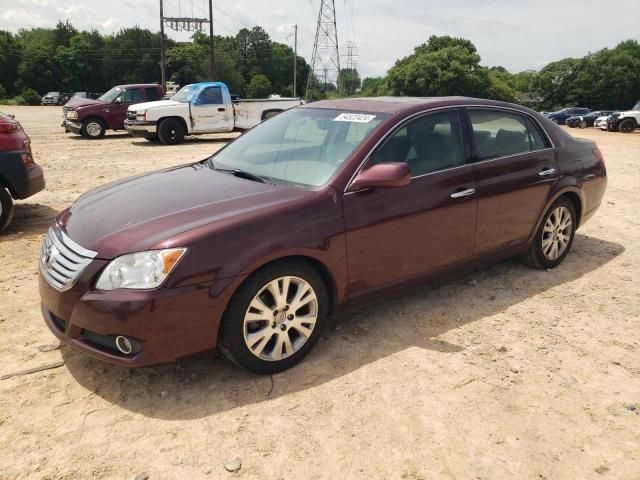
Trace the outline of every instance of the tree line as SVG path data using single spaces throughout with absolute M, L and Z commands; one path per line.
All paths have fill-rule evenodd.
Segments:
M 432 35 L 426 42 L 416 47 L 413 53 L 396 61 L 384 77 L 361 79 L 356 69 L 342 69 L 336 85 L 322 85 L 316 77 L 312 83 L 319 89 L 309 93 L 312 99 L 339 96 L 359 95 L 363 96 L 398 95 L 432 96 L 461 95 L 523 103 L 539 109 L 553 110 L 566 106 L 583 106 L 593 108 L 627 108 L 640 98 L 640 44 L 634 40 L 623 41 L 611 50 L 606 48 L 578 59 L 569 58 L 550 63 L 539 71 L 509 72 L 504 67 L 484 67 L 475 46 L 469 39 Z M 139 27 L 125 28 L 114 34 L 103 35 L 96 31 L 80 31 L 67 21 L 58 23 L 54 28 L 21 29 L 17 34 L 0 30 L 0 98 L 16 97 L 18 102 L 39 103 L 39 96 L 51 90 L 103 92 L 117 84 L 160 81 L 160 34 Z M 273 41 L 264 29 L 257 26 L 250 29 L 244 28 L 234 36 L 215 36 L 215 78 L 228 84 L 232 92 L 244 97 L 256 98 L 275 93 L 285 96 L 304 96 L 310 67 L 303 57 L 296 56 L 296 92 L 293 92 L 293 51 L 288 45 Z M 166 38 L 167 78 L 181 85 L 210 79 L 208 35 L 196 32 L 190 42 L 179 42 Z
M 640 44 L 633 39 L 622 42 L 612 49 L 603 49 L 579 59 L 569 58 L 550 63 L 537 72 L 532 70 L 512 74 L 502 67 L 487 67 L 480 65 L 481 58 L 472 42 L 466 39 L 447 36 L 431 36 L 427 42 L 416 47 L 413 54 L 398 60 L 384 77 L 366 78 L 362 81 L 361 96 L 394 95 L 434 96 L 459 95 L 493 99 L 527 104 L 535 108 L 546 110 L 556 110 L 566 106 L 581 106 L 595 109 L 618 108 L 630 108 L 640 97 Z
M 68 22 L 59 22 L 54 28 L 21 29 L 17 34 L 0 30 L 0 98 L 21 96 L 25 99 L 52 91 L 77 91 L 104 92 L 118 84 L 159 82 L 161 76 L 159 63 L 160 51 L 160 34 L 139 27 L 125 28 L 112 35 L 103 35 L 96 31 L 80 31 Z M 190 42 L 178 42 L 165 37 L 167 79 L 183 84 L 207 80 L 225 81 L 233 93 L 250 98 L 276 93 L 283 95 L 304 95 L 309 66 L 303 57 L 297 56 L 297 91 L 293 93 L 293 71 L 294 51 L 287 45 L 273 41 L 261 27 L 240 30 L 235 36 L 214 36 L 214 62 L 216 79 L 210 79 L 208 35 L 196 32 Z

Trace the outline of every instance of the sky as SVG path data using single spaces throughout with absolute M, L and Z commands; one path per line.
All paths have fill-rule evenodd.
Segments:
M 426 41 L 430 35 L 448 35 L 466 37 L 476 45 L 484 66 L 500 65 L 513 72 L 529 69 L 539 69 L 549 62 L 568 57 L 580 57 L 605 47 L 612 47 L 624 39 L 640 39 L 640 0 L 626 0 L 622 2 L 587 0 L 490 0 L 335 0 L 339 44 L 343 63 L 347 40 L 357 44 L 358 68 L 362 77 L 383 75 L 396 60 L 412 53 L 414 47 Z M 113 33 L 121 28 L 137 25 L 159 31 L 159 0 L 84 0 L 0 0 L 0 30 L 16 31 L 21 28 L 51 27 L 59 20 L 68 20 L 80 29 L 96 29 L 104 33 Z M 266 29 L 274 40 L 293 45 L 293 24 L 299 25 L 298 52 L 310 63 L 320 0 L 214 0 L 214 33 L 222 35 L 233 35 L 241 28 L 259 25 Z M 164 0 L 166 16 L 208 16 L 208 0 Z M 178 40 L 188 40 L 188 34 L 166 30 L 169 36 Z

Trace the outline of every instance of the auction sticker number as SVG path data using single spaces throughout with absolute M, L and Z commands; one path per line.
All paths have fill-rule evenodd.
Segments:
M 349 113 L 342 113 L 335 118 L 334 121 L 352 122 L 363 123 L 368 123 L 376 117 L 376 115 L 365 114 Z

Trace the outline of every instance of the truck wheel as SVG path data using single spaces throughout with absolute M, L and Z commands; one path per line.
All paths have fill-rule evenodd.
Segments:
M 621 122 L 620 123 L 618 128 L 620 133 L 632 133 L 635 131 L 636 127 L 635 121 L 632 119 L 626 119 Z
M 185 128 L 181 121 L 175 118 L 163 119 L 158 128 L 158 136 L 161 142 L 166 145 L 173 145 L 181 143 L 184 139 L 185 133 Z
M 14 205 L 11 196 L 7 190 L 0 185 L 0 232 L 4 230 L 8 226 L 12 219 L 14 214 Z
M 106 126 L 103 121 L 97 118 L 90 118 L 83 121 L 81 129 L 81 133 L 83 137 L 90 139 L 95 139 L 102 138 L 106 131 Z

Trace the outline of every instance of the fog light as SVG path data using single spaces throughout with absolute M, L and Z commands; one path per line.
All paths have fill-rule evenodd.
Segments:
M 138 353 L 141 349 L 141 344 L 137 340 L 123 336 L 116 336 L 115 343 L 117 348 L 122 354 L 128 355 Z

